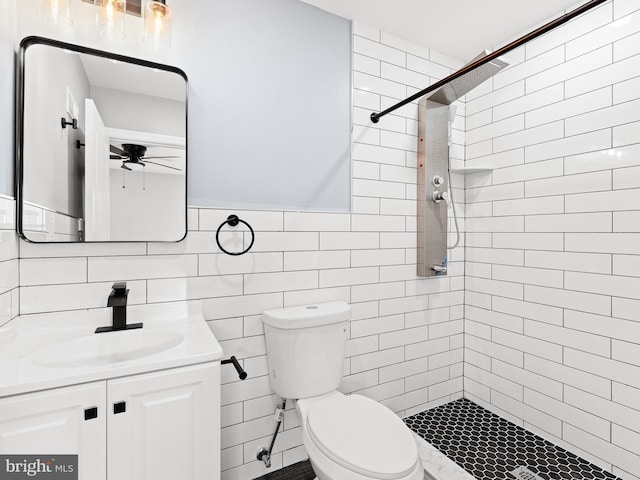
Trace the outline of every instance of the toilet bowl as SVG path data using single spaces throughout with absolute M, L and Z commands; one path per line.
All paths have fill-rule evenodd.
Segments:
M 392 411 L 375 401 L 359 395 L 346 396 L 338 392 L 333 392 L 323 396 L 295 401 L 296 409 L 301 419 L 303 442 L 314 470 L 319 480 L 370 480 L 374 479 L 395 480 L 424 480 L 424 471 L 418 456 L 417 446 L 409 430 L 404 424 Z
M 424 473 L 413 436 L 408 428 L 391 410 L 369 398 L 359 395 L 345 395 L 336 391 L 342 379 L 351 308 L 344 301 L 264 311 L 262 318 L 264 325 L 270 383 L 274 391 L 284 398 L 293 399 L 301 421 L 303 442 L 318 480 L 423 480 Z

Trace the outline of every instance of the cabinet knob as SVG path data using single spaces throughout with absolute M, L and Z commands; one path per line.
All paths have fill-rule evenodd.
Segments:
M 85 421 L 88 420 L 97 418 L 98 414 L 98 408 L 96 407 L 92 407 L 84 410 L 84 417 Z
M 118 414 L 126 412 L 126 402 L 122 401 L 123 402 L 118 402 L 113 404 L 113 410 L 114 414 Z

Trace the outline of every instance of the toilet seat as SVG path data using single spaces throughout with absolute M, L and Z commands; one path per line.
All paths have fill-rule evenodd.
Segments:
M 309 437 L 320 451 L 339 465 L 370 478 L 385 480 L 401 479 L 415 470 L 418 459 L 417 447 L 409 430 L 404 424 L 391 410 L 372 400 L 359 395 L 340 396 L 314 406 L 309 410 L 306 421 Z

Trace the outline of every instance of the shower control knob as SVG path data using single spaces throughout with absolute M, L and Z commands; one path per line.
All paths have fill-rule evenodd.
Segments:
M 448 208 L 451 206 L 449 197 L 449 193 L 447 191 L 443 192 L 438 191 L 434 191 L 432 195 L 432 199 L 434 203 L 438 204 L 442 201 L 444 201 Z
M 444 178 L 441 176 L 437 175 L 433 177 L 432 181 L 433 185 L 437 187 L 443 185 L 444 181 Z
M 449 192 L 445 191 L 446 192 L 442 192 L 442 199 L 446 202 L 447 206 L 448 209 L 452 208 L 452 205 L 450 201 Z

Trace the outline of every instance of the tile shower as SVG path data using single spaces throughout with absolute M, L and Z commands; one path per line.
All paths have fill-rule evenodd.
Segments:
M 405 417 L 464 398 L 625 480 L 640 479 L 640 169 L 640 6 L 636 0 L 613 0 L 511 55 L 511 67 L 467 96 L 454 123 L 453 166 L 493 166 L 493 172 L 452 177 L 460 192 L 465 247 L 453 250 L 449 276 L 438 280 L 415 278 L 415 225 L 417 108 L 411 104 L 372 127 L 367 116 L 453 72 L 461 63 L 361 24 L 354 24 L 353 97 L 352 214 L 240 211 L 258 232 L 252 256 L 233 260 L 218 254 L 212 235 L 229 210 L 192 207 L 189 212 L 189 236 L 179 244 L 32 245 L 16 241 L 10 212 L 0 226 L 0 311 L 2 322 L 21 314 L 102 307 L 112 280 L 128 280 L 133 304 L 203 298 L 207 320 L 225 348 L 236 353 L 251 377 L 243 383 L 226 371 L 222 389 L 222 479 L 251 479 L 267 472 L 254 454 L 270 438 L 277 399 L 269 389 L 259 313 L 264 309 L 306 302 L 339 299 L 352 303 L 354 311 L 343 391 L 367 394 Z M 304 460 L 298 418 L 289 408 L 272 460 L 275 469 Z M 13 200 L 0 198 L 0 210 L 13 211 Z
M 492 83 L 466 97 L 466 165 L 487 164 L 496 167 L 491 174 L 477 174 L 466 178 L 465 363 L 465 397 L 622 478 L 640 477 L 640 291 L 638 234 L 640 199 L 640 169 L 638 163 L 640 84 L 640 6 L 637 2 L 613 0 L 518 51 L 517 65 L 497 75 Z

